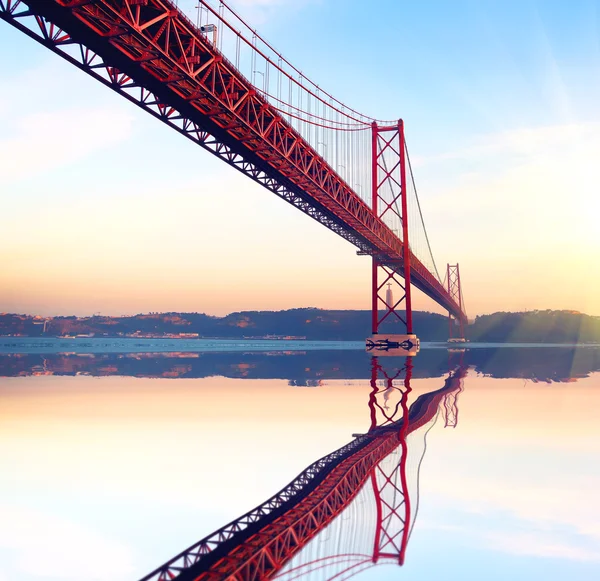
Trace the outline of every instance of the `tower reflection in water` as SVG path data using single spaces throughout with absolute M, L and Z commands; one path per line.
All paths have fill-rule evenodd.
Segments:
M 458 419 L 457 397 L 462 390 L 466 367 L 460 362 L 449 373 L 442 387 L 419 396 L 409 407 L 408 403 L 413 366 L 411 358 L 380 359 L 374 356 L 371 365 L 371 390 L 368 402 L 370 425 L 368 433 L 356 434 L 350 443 L 313 463 L 283 489 L 261 505 L 203 539 L 145 577 L 142 581 L 258 580 L 263 579 L 291 580 L 296 579 L 324 580 L 348 578 L 370 567 L 385 563 L 403 565 L 409 539 L 417 516 L 419 500 L 419 471 L 426 449 L 426 434 L 441 416 L 446 427 L 455 427 Z

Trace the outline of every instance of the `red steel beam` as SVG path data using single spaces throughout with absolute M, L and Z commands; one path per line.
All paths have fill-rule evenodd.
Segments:
M 411 389 L 410 384 L 413 368 L 411 359 L 407 357 L 404 366 L 391 375 L 379 364 L 377 357 L 373 357 L 371 383 L 372 390 L 369 400 L 371 426 L 388 426 L 392 424 L 398 427 L 401 452 L 399 464 L 387 468 L 383 462 L 374 466 L 371 477 L 376 503 L 376 528 L 372 561 L 376 564 L 380 558 L 395 558 L 398 564 L 403 565 L 411 524 L 411 503 L 406 472 L 408 452 L 406 438 L 409 432 L 410 421 L 407 400 Z M 384 393 L 388 395 L 392 389 L 400 393 L 400 401 L 390 410 L 378 402 L 377 395 L 380 391 L 377 384 L 380 374 L 385 380 L 386 388 Z M 404 372 L 403 388 L 396 387 L 393 382 Z M 378 416 L 380 416 L 379 422 L 375 424 Z
M 402 263 L 392 268 L 374 255 L 372 261 L 372 333 L 377 334 L 382 323 L 392 315 L 403 323 L 408 334 L 413 334 L 411 287 L 411 263 L 413 255 L 410 251 L 408 225 L 408 208 L 406 174 L 406 156 L 403 121 L 401 120 L 393 126 L 379 127 L 376 122 L 372 122 L 372 210 L 375 215 L 382 219 L 388 212 L 400 220 L 402 230 L 403 250 Z M 381 293 L 388 281 L 394 281 L 403 293 L 400 298 L 388 305 L 387 294 Z M 382 283 L 378 282 L 380 270 L 386 276 Z M 404 317 L 398 313 L 401 305 L 404 309 Z M 380 316 L 379 304 L 383 304 L 383 315 Z M 400 282 L 396 275 L 403 276 L 404 282 Z M 401 207 L 398 211 L 398 201 Z M 388 199 L 384 198 L 387 193 Z
M 459 264 L 453 265 L 447 264 L 447 287 L 448 293 L 458 305 L 461 313 L 464 312 L 462 301 L 462 292 L 460 278 Z M 458 320 L 460 338 L 465 338 L 465 317 L 457 317 L 450 313 L 449 314 L 449 337 L 454 338 L 455 325 L 454 321 Z
M 323 214 L 338 227 L 332 229 L 391 267 L 399 268 L 409 255 L 414 285 L 458 317 L 463 316 L 458 305 L 428 269 L 409 251 L 405 255 L 403 243 L 322 158 L 255 89 L 172 2 L 163 0 L 0 0 L 0 17 L 71 61 L 73 57 L 63 47 L 80 43 L 82 50 L 90 49 L 104 60 L 124 85 L 133 83 L 157 95 L 161 102 L 160 117 L 187 121 L 205 130 L 207 126 L 224 146 L 251 163 L 270 179 L 314 206 L 317 213 Z M 34 15 L 44 34 L 36 34 L 16 21 Z M 63 36 L 48 35 L 47 30 L 55 26 Z M 92 73 L 93 67 L 82 67 L 85 71 Z
M 323 529 L 348 505 L 371 476 L 373 468 L 402 443 L 399 428 L 405 427 L 404 438 L 427 423 L 434 417 L 445 394 L 456 389 L 458 380 L 465 374 L 463 370 L 448 377 L 443 388 L 421 396 L 411 405 L 407 422 L 402 421 L 372 430 L 368 435 L 358 437 L 351 443 L 314 464 L 283 490 L 265 503 L 182 553 L 140 581 L 204 581 L 231 580 L 244 581 L 268 579 L 277 573 L 290 558 Z M 313 487 L 305 474 L 317 465 L 326 474 Z M 290 487 L 297 491 L 298 499 L 288 496 Z M 409 535 L 406 531 L 401 542 L 405 545 Z M 247 534 L 249 519 L 254 530 Z M 280 502 L 279 497 L 285 493 L 285 502 Z M 395 557 L 404 560 L 403 551 Z M 255 515 L 250 520 L 247 515 Z
M 401 185 L 402 189 L 401 201 L 402 213 L 402 226 L 404 246 L 403 251 L 403 271 L 405 283 L 406 319 L 406 327 L 408 335 L 413 333 L 412 316 L 411 283 L 411 261 L 413 253 L 409 250 L 408 215 L 407 190 L 406 173 L 406 150 L 404 132 L 404 122 L 399 120 L 398 129 L 400 148 L 399 154 L 400 158 Z

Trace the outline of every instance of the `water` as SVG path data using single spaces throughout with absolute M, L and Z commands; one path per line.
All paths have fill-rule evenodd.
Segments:
M 0 355 L 0 563 L 0 581 L 69 580 L 136 581 L 189 546 L 268 499 L 318 459 L 358 439 L 369 429 L 373 410 L 380 425 L 387 415 L 401 422 L 389 438 L 397 438 L 400 427 L 407 427 L 405 455 L 399 442 L 376 467 L 380 497 L 396 509 L 388 512 L 390 526 L 378 530 L 398 533 L 398 547 L 404 544 L 404 566 L 383 557 L 372 567 L 377 521 L 377 501 L 370 477 L 341 513 L 279 572 L 279 579 L 327 579 L 351 565 L 356 579 L 465 580 L 600 579 L 600 348 L 484 348 L 449 354 L 445 349 L 425 349 L 414 359 L 407 393 L 405 360 L 380 357 L 375 393 L 371 384 L 372 360 L 359 349 L 309 350 L 269 345 L 266 352 L 239 345 L 227 352 L 202 349 L 180 352 L 158 348 L 128 353 L 108 348 L 88 354 L 85 347 L 63 353 L 22 346 Z M 409 520 L 407 539 L 402 543 L 402 518 Z M 402 403 L 411 408 L 411 418 L 403 415 Z M 384 472 L 394 486 L 385 485 Z

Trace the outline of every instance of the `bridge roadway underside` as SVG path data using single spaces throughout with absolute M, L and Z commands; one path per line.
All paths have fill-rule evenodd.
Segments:
M 345 208 L 337 207 L 337 203 L 326 206 L 230 133 L 170 88 L 168 84 L 158 79 L 112 44 L 109 39 L 94 32 L 73 14 L 71 9 L 63 7 L 54 0 L 23 0 L 33 13 L 41 16 L 70 35 L 69 44 L 77 43 L 99 55 L 107 66 L 113 67 L 130 78 L 134 85 L 151 92 L 164 106 L 173 108 L 184 118 L 209 135 L 203 139 L 197 139 L 198 131 L 192 132 L 181 129 L 182 124 L 173 123 L 173 119 L 131 95 L 131 91 L 125 91 L 119 82 L 107 80 L 96 72 L 96 68 L 79 61 L 64 50 L 59 43 L 27 28 L 4 10 L 0 12 L 0 17 L 117 92 L 220 158 L 355 245 L 361 253 L 376 256 L 380 263 L 396 270 L 402 275 L 403 262 L 401 253 L 391 252 L 384 246 L 377 244 L 370 232 L 357 228 L 349 222 L 357 223 Z M 411 273 L 412 284 L 457 317 L 464 316 L 442 286 L 432 285 L 431 275 L 413 254 Z
M 231 529 L 235 521 L 195 545 L 165 565 L 146 576 L 140 581 L 157 581 L 161 579 L 173 579 L 179 581 L 217 580 L 225 578 L 218 564 L 230 558 L 229 566 L 246 566 L 256 560 L 257 545 L 253 539 L 258 539 L 258 551 L 264 548 L 264 543 L 272 540 L 274 523 L 286 516 L 288 522 L 298 522 L 307 510 L 306 504 L 311 505 L 311 498 L 324 484 L 332 473 L 357 457 L 363 456 L 362 481 L 368 476 L 371 468 L 400 444 L 400 431 L 407 420 L 407 435 L 419 429 L 434 417 L 444 396 L 457 389 L 464 370 L 454 373 L 446 379 L 442 388 L 419 396 L 411 405 L 406 420 L 403 418 L 387 426 L 377 428 L 366 435 L 360 436 L 331 455 L 336 459 L 326 462 L 310 480 L 302 485 L 293 496 L 276 508 L 265 512 L 259 519 L 232 535 L 219 535 L 220 531 Z M 294 536 L 295 542 L 287 547 L 285 563 L 319 532 L 320 528 L 314 526 L 304 531 L 302 539 Z M 200 547 L 208 544 L 208 539 L 220 539 L 225 537 L 208 552 L 202 554 L 195 563 L 190 556 L 190 564 L 182 569 L 172 566 L 187 552 L 191 555 L 199 552 Z M 361 486 L 346 488 L 345 497 L 340 501 L 342 509 L 350 502 Z M 335 502 L 329 497 L 330 513 L 328 523 L 341 511 L 334 511 Z M 269 571 L 268 577 L 277 572 L 275 568 Z M 343 478 L 348 477 L 348 473 L 344 473 Z M 294 535 L 299 535 L 298 529 Z

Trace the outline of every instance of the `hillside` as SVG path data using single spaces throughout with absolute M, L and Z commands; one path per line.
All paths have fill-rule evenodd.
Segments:
M 600 317 L 595 317 L 572 311 L 560 311 L 544 310 L 546 311 L 510 312 L 499 312 L 488 315 L 478 316 L 469 327 L 469 338 L 473 341 L 499 342 L 575 343 L 600 343 Z
M 289 337 L 316 340 L 364 340 L 370 333 L 370 311 L 328 310 L 305 308 L 282 311 L 249 311 L 232 313 L 224 317 L 216 317 L 198 313 L 153 313 L 122 317 L 97 316 L 87 317 L 55 317 L 47 320 L 44 333 L 44 318 L 27 315 L 0 314 L 0 335 L 43 336 L 57 336 L 87 334 L 99 336 L 145 336 L 180 335 L 216 338 L 240 338 Z M 570 311 L 534 311 L 518 313 L 502 312 L 477 317 L 468 328 L 468 336 L 472 341 L 495 342 L 534 342 L 549 343 L 600 342 L 600 318 Z M 422 341 L 445 341 L 448 337 L 447 317 L 438 314 L 418 311 L 413 313 L 414 326 Z M 389 319 L 380 332 L 402 333 L 402 323 Z
M 370 332 L 370 311 L 340 311 L 306 308 L 281 311 L 251 311 L 232 313 L 224 317 L 215 317 L 197 313 L 154 313 L 123 317 L 94 316 L 90 317 L 54 317 L 46 323 L 46 336 L 76 335 L 93 333 L 100 336 L 159 335 L 197 334 L 201 337 L 220 338 L 262 338 L 267 336 L 304 338 L 316 340 L 364 340 Z M 44 319 L 27 315 L 0 314 L 0 335 L 42 336 Z M 424 312 L 414 312 L 412 318 L 421 335 L 431 340 L 445 340 L 447 333 L 447 319 L 442 315 Z M 387 333 L 402 333 L 401 323 L 390 319 L 382 327 Z

